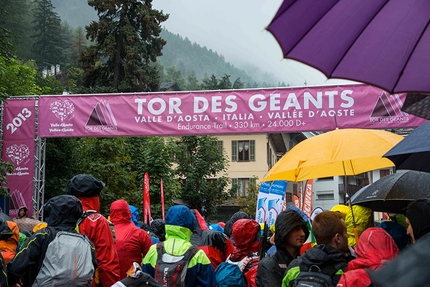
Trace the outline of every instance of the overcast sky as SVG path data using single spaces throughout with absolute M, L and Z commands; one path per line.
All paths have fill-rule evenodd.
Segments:
M 154 8 L 170 15 L 168 20 L 161 25 L 171 32 L 186 37 L 191 41 L 207 47 L 225 56 L 226 60 L 232 63 L 246 61 L 251 63 L 263 70 L 272 73 L 282 81 L 293 86 L 303 86 L 306 80 L 307 85 L 321 85 L 345 83 L 353 83 L 342 80 L 329 80 L 320 72 L 310 67 L 295 61 L 283 59 L 282 51 L 274 37 L 266 29 L 281 4 L 283 0 L 219 0 L 215 1 L 199 0 L 156 0 L 152 2 Z

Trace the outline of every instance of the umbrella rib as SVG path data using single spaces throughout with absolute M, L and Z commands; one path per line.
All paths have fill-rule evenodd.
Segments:
M 338 62 L 332 70 L 330 74 L 330 77 L 332 77 L 333 72 L 334 72 L 345 57 L 348 53 L 352 47 L 360 37 L 369 24 L 370 23 L 371 23 L 376 16 L 385 6 L 388 2 L 388 0 L 386 0 L 386 1 L 374 15 L 370 21 L 365 25 L 361 31 L 357 36 L 352 43 L 345 52 L 339 60 Z

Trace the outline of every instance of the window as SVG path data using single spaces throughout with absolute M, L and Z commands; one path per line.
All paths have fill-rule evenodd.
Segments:
M 250 182 L 252 182 L 254 185 L 256 182 L 255 178 L 233 178 L 232 180 L 232 184 L 235 185 L 237 185 L 237 197 L 246 196 L 248 195 L 248 187 Z
M 321 192 L 317 192 L 317 196 L 316 200 L 334 200 L 334 191 L 325 191 Z
M 332 177 L 328 177 L 318 178 L 317 181 L 333 181 L 334 179 L 333 175 Z
M 223 142 L 222 140 L 218 140 L 217 143 L 218 150 L 220 154 L 223 154 Z
M 244 162 L 255 161 L 255 140 L 243 140 L 239 141 L 232 141 L 232 161 Z

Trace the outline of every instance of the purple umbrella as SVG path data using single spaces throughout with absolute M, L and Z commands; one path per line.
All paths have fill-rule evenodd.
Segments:
M 430 19 L 430 1 L 426 0 L 326 0 L 322 1 L 308 0 L 285 0 L 267 28 L 277 40 L 282 49 L 285 58 L 296 60 L 316 68 L 322 72 L 329 78 L 342 78 L 362 82 L 379 87 L 392 93 L 411 92 L 430 92 L 430 74 L 427 70 L 430 66 L 430 28 L 428 28 Z

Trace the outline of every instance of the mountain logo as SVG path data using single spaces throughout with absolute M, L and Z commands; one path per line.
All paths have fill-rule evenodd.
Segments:
M 389 122 L 390 123 L 403 123 L 409 121 L 409 115 L 401 110 L 403 103 L 398 94 L 390 95 L 387 92 L 383 91 L 376 101 L 374 107 L 370 116 L 370 123 L 372 124 L 385 123 Z
M 117 130 L 117 122 L 114 116 L 109 104 L 104 100 L 99 101 L 93 108 L 90 114 L 86 124 L 86 131 L 114 130 Z

